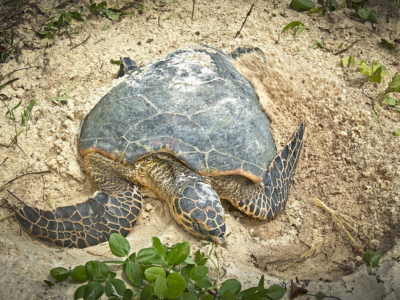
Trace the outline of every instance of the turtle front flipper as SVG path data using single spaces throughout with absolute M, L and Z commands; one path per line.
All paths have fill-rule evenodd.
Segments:
M 300 155 L 303 144 L 304 138 L 305 123 L 301 123 L 300 128 L 289 143 L 285 147 L 280 154 L 275 157 L 270 166 L 267 174 L 263 179 L 262 184 L 255 184 L 250 179 L 240 176 L 231 175 L 223 176 L 211 177 L 213 189 L 217 192 L 221 199 L 229 200 L 234 206 L 244 213 L 256 219 L 271 219 L 277 216 L 284 208 L 286 204 L 290 187 Z
M 110 160 L 98 154 L 93 158 L 91 155 L 87 160 L 85 156 L 85 167 L 90 177 L 94 182 L 102 191 L 97 192 L 85 202 L 70 206 L 60 207 L 50 211 L 43 210 L 27 206 L 15 211 L 16 219 L 25 230 L 34 237 L 44 242 L 64 247 L 75 248 L 84 248 L 108 241 L 111 234 L 116 233 L 126 236 L 132 229 L 136 223 L 141 210 L 142 202 L 142 196 L 138 186 L 119 177 L 122 167 L 119 168 L 117 162 L 110 163 Z

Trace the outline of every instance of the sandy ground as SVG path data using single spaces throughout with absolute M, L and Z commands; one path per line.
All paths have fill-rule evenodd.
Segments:
M 16 69 L 34 66 L 40 67 L 18 72 L 3 80 L 20 79 L 0 91 L 8 96 L 7 105 L 14 106 L 22 99 L 22 104 L 16 111 L 16 124 L 5 117 L 6 108 L 0 107 L 0 163 L 7 159 L 0 167 L 0 186 L 21 174 L 50 170 L 51 174 L 25 176 L 15 181 L 6 188 L 32 206 L 48 209 L 46 198 L 48 194 L 56 207 L 84 201 L 94 192 L 83 172 L 82 159 L 77 150 L 76 133 L 83 118 L 105 93 L 124 78 L 115 81 L 119 66 L 110 63 L 110 59 L 128 56 L 141 65 L 181 47 L 206 43 L 229 54 L 238 46 L 257 46 L 267 54 L 268 67 L 241 62 L 236 67 L 252 83 L 259 95 L 261 104 L 272 121 L 273 133 L 279 152 L 290 138 L 301 121 L 307 121 L 306 140 L 286 209 L 273 222 L 257 221 L 241 214 L 228 203 L 224 203 L 228 232 L 232 232 L 227 248 L 218 250 L 227 277 L 237 277 L 245 288 L 256 285 L 261 274 L 266 274 L 266 284 L 276 283 L 289 287 L 288 283 L 296 277 L 314 294 L 320 291 L 345 299 L 400 299 L 400 264 L 391 258 L 400 256 L 399 234 L 400 230 L 400 140 L 391 133 L 400 128 L 400 115 L 395 109 L 379 108 L 380 127 L 371 114 L 372 101 L 365 94 L 375 97 L 384 90 L 395 73 L 399 71 L 399 44 L 394 55 L 379 43 L 381 38 L 391 41 L 400 37 L 399 10 L 393 1 L 371 1 L 368 8 L 377 12 L 379 20 L 374 33 L 370 23 L 350 19 L 351 11 L 344 9 L 321 18 L 310 18 L 307 14 L 290 10 L 287 1 L 257 1 L 240 35 L 234 39 L 253 1 L 197 1 L 193 21 L 191 1 L 144 1 L 146 8 L 143 14 L 132 8 L 134 13 L 113 24 L 110 20 L 89 14 L 85 1 L 85 22 L 72 21 L 72 43 L 66 35 L 57 36 L 55 40 L 41 40 L 32 33 L 45 20 L 44 16 L 26 13 L 23 20 L 14 30 L 21 52 L 17 59 L 13 57 L 0 66 L 0 78 Z M 71 299 L 76 286 L 62 283 L 49 290 L 43 283 L 52 268 L 58 266 L 73 267 L 92 259 L 108 260 L 110 256 L 107 243 L 82 250 L 51 247 L 34 240 L 21 230 L 13 217 L 0 223 L 0 299 Z M 164 242 L 172 243 L 188 240 L 194 250 L 207 248 L 177 225 L 170 215 L 166 204 L 156 199 L 145 199 L 140 220 L 128 238 L 134 252 L 149 245 L 153 236 L 158 236 Z M 328 213 L 312 205 L 317 197 L 329 206 L 356 219 L 365 228 L 365 237 L 360 226 L 352 233 L 362 250 L 380 250 L 384 256 L 376 275 L 369 275 L 358 251 Z M 389 71 L 380 84 L 365 83 L 364 92 L 358 88 L 365 79 L 356 69 L 340 68 L 340 58 L 351 55 L 370 63 L 376 59 Z M 21 129 L 20 114 L 33 98 L 37 99 L 24 132 L 18 136 L 18 146 L 5 147 Z M 47 96 L 57 96 L 63 85 L 72 89 L 67 105 L 55 106 Z M 305 260 L 284 271 L 280 271 L 288 262 L 275 262 L 298 257 L 319 243 L 317 250 Z M 307 28 L 295 38 L 291 29 L 281 35 L 282 27 L 294 20 L 302 21 Z M 315 40 L 320 40 L 326 34 L 325 49 L 309 49 Z M 16 205 L 17 201 L 4 189 L 0 198 Z M 3 205 L 0 209 L 0 218 L 12 212 Z M 355 45 L 342 54 L 333 55 L 358 40 Z M 71 50 L 73 46 L 81 43 L 89 36 L 85 43 Z M 52 3 L 40 3 L 44 7 L 50 7 Z M 104 25 L 110 26 L 108 30 L 101 30 Z

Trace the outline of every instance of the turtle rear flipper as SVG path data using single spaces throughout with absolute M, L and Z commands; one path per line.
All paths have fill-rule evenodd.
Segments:
M 44 242 L 59 246 L 73 248 L 84 248 L 108 241 L 111 234 L 116 233 L 126 236 L 132 229 L 136 222 L 140 212 L 141 206 L 141 195 L 137 187 L 133 184 L 127 182 L 126 186 L 114 195 L 110 195 L 104 192 L 97 192 L 85 202 L 70 206 L 60 207 L 50 211 L 43 210 L 26 206 L 15 211 L 16 219 L 25 230 L 34 237 Z
M 240 176 L 235 175 L 211 177 L 213 189 L 217 192 L 221 199 L 229 200 L 234 206 L 244 213 L 256 219 L 271 219 L 277 216 L 284 208 L 286 204 L 290 187 L 300 155 L 304 139 L 304 135 L 305 123 L 301 123 L 299 129 L 290 142 L 285 147 L 280 154 L 275 157 L 270 166 L 266 175 L 263 179 L 262 184 L 255 184 L 250 179 Z

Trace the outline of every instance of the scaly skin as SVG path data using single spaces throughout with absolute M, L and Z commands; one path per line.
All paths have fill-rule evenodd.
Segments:
M 298 162 L 304 138 L 304 123 L 302 123 L 297 133 L 271 164 L 268 172 L 261 183 L 257 184 L 245 177 L 232 175 L 209 177 L 203 177 L 192 171 L 184 164 L 170 154 L 152 154 L 130 165 L 126 166 L 99 153 L 90 153 L 84 157 L 85 169 L 91 180 L 102 192 L 97 192 L 84 203 L 58 208 L 52 211 L 46 211 L 26 206 L 15 211 L 16 219 L 24 229 L 33 236 L 47 243 L 68 247 L 86 248 L 108 240 L 110 235 L 115 232 L 125 236 L 134 226 L 139 216 L 142 204 L 142 191 L 147 195 L 155 195 L 165 200 L 169 205 L 171 213 L 182 227 L 197 237 L 215 242 L 225 247 L 225 230 L 224 215 L 220 201 L 220 198 L 229 200 L 233 205 L 246 214 L 257 219 L 272 219 L 285 207 L 291 182 Z

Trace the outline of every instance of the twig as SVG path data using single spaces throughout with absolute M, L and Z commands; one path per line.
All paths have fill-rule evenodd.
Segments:
M 285 262 L 289 261 L 298 260 L 298 258 L 290 258 L 292 259 L 278 260 L 264 263 L 267 264 L 271 264 Z
M 243 28 L 246 22 L 248 17 L 251 13 L 252 9 L 255 4 L 252 4 L 252 5 L 248 13 L 247 14 L 245 19 L 239 31 L 236 33 L 235 38 L 241 33 L 241 31 Z
M 312 252 L 324 242 L 324 239 L 323 241 L 319 243 L 315 246 L 302 255 L 292 263 L 286 266 L 282 269 L 279 271 L 283 271 L 285 270 L 297 262 L 301 260 L 301 258 L 303 258 L 308 255 Z
M 18 69 L 11 72 L 1 78 L 0 81 L 2 80 L 8 76 L 9 76 L 14 73 L 18 71 L 29 69 L 37 67 L 38 68 L 40 67 L 38 66 L 32 66 L 34 67 L 30 67 Z
M 6 157 L 4 161 L 0 164 L 0 168 L 8 159 L 8 157 Z
M 8 190 L 7 190 L 10 194 L 23 204 L 26 206 L 28 205 L 22 201 L 22 200 L 17 197 L 11 192 Z
M 0 219 L 0 222 L 2 222 L 12 216 L 14 216 L 14 213 L 13 213 L 9 215 Z
M 195 0 L 193 0 L 193 4 L 192 15 L 192 20 L 193 22 L 194 12 L 195 4 Z
M 83 44 L 89 39 L 91 35 L 89 35 L 82 43 L 75 46 L 69 49 L 71 50 Z
M 51 173 L 51 172 L 49 169 L 48 171 L 34 172 L 24 174 L 17 177 L 7 182 L 7 183 L 0 187 L 0 191 L 4 189 L 5 186 L 9 184 L 22 177 L 29 175 L 34 175 L 38 174 Z
M 8 145 L 9 146 L 10 146 L 16 141 L 18 137 L 25 129 L 23 129 L 17 134 L 16 134 Z
M 337 55 L 342 53 L 346 51 L 352 47 L 353 46 L 360 41 L 360 40 L 361 39 L 357 40 L 351 44 L 350 45 L 350 46 L 336 53 L 333 54 L 336 55 Z

